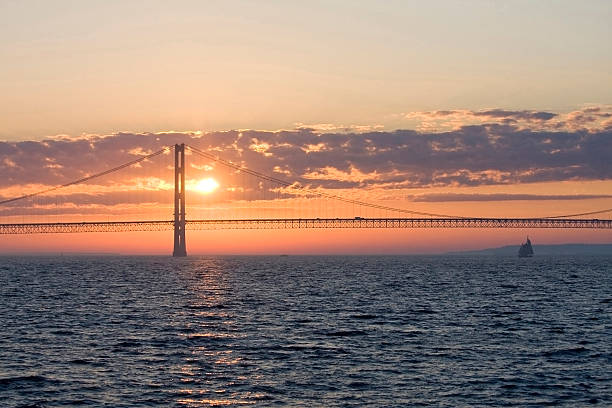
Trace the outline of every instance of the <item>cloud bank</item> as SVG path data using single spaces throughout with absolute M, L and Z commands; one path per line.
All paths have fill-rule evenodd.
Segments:
M 442 131 L 408 130 L 385 131 L 364 129 L 323 132 L 307 127 L 278 131 L 240 130 L 213 132 L 118 133 L 106 136 L 90 135 L 74 138 L 60 136 L 40 141 L 0 142 L 0 196 L 7 198 L 22 194 L 23 188 L 59 185 L 115 166 L 176 143 L 186 143 L 257 171 L 305 186 L 330 189 L 362 188 L 395 189 L 458 186 L 476 186 L 575 180 L 612 180 L 612 113 L 601 107 L 591 107 L 566 115 L 536 111 L 512 111 L 497 109 L 478 111 L 439 111 L 419 114 L 424 117 L 458 120 L 466 117 L 483 119 L 486 123 L 472 124 L 457 124 L 451 129 Z M 155 189 L 155 183 L 147 185 L 159 164 L 144 161 L 139 168 L 131 169 L 132 184 L 130 188 L 119 176 L 98 181 L 107 187 L 107 191 L 97 191 L 95 200 L 85 195 L 73 196 L 74 204 L 98 202 L 108 203 L 126 201 L 116 192 L 132 188 L 136 180 L 147 188 Z M 405 197 L 409 200 L 425 202 L 444 201 L 482 201 L 543 199 L 552 200 L 605 198 L 601 196 L 471 196 L 457 194 L 442 196 L 427 195 Z M 195 155 L 188 155 L 188 178 L 197 178 L 220 169 L 218 165 Z M 171 182 L 172 155 L 165 155 L 166 167 L 159 183 Z M 235 173 L 227 178 L 236 190 L 240 185 L 240 178 Z M 580 123 L 598 126 L 584 127 Z
M 526 110 L 487 109 L 475 111 L 471 110 L 447 110 L 412 112 L 400 115 L 420 131 L 433 131 L 456 130 L 463 126 L 490 123 L 495 123 L 503 125 L 510 125 L 519 129 L 529 129 L 535 131 L 597 131 L 610 130 L 612 126 L 612 106 L 604 105 L 593 105 L 574 111 L 562 114 L 544 111 Z
M 97 136 L 74 140 L 67 139 L 17 142 L 0 142 L 0 188 L 28 184 L 58 185 L 97 172 L 175 143 L 184 142 L 255 170 L 291 181 L 296 180 L 312 185 L 333 188 L 375 186 L 383 188 L 440 186 L 467 186 L 573 180 L 600 180 L 612 178 L 612 130 L 594 131 L 536 131 L 521 129 L 508 125 L 485 124 L 464 126 L 454 131 L 434 133 L 405 130 L 358 133 L 317 133 L 308 129 L 270 132 L 253 130 L 217 132 L 202 134 L 189 132 L 182 133 L 141 134 L 121 133 L 105 137 Z M 208 165 L 204 159 L 189 156 L 190 171 L 201 171 Z M 147 163 L 142 165 L 142 174 L 147 175 Z

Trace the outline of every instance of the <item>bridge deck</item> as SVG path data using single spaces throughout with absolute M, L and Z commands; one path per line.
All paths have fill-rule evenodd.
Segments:
M 210 220 L 186 220 L 186 228 L 190 230 L 241 229 L 275 229 L 332 228 L 553 228 L 576 229 L 612 229 L 612 219 L 561 219 L 539 218 L 365 218 L 357 217 L 355 218 L 321 218 L 299 219 L 232 219 Z M 157 231 L 173 230 L 174 222 L 170 220 L 150 220 L 148 221 L 87 222 L 0 224 L 0 234 L 68 233 L 96 232 Z

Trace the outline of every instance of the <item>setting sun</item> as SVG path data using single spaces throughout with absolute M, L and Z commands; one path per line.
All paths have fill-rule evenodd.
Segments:
M 209 177 L 210 178 L 201 179 L 195 186 L 195 190 L 199 192 L 207 194 L 212 192 L 218 188 L 219 187 L 219 183 L 214 179 Z

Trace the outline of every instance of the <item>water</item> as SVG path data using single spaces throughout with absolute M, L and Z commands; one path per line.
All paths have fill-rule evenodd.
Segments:
M 180 260 L 167 257 L 58 257 L 0 258 L 0 398 L 6 407 L 107 406 L 279 406 L 521 406 L 604 406 L 612 404 L 612 257 L 565 257 L 528 259 L 475 257 L 192 257 Z

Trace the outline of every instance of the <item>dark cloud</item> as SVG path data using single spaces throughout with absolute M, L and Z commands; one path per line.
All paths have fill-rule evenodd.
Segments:
M 559 114 L 543 111 L 529 111 L 531 110 L 514 111 L 499 109 L 493 109 L 489 110 L 476 111 L 471 113 L 474 116 L 478 116 L 494 118 L 508 118 L 516 120 L 537 120 L 546 121 L 555 118 Z
M 556 200 L 584 200 L 593 199 L 612 198 L 612 195 L 549 195 L 527 194 L 474 194 L 437 193 L 431 194 L 412 195 L 406 196 L 406 199 L 413 202 L 479 202 L 502 201 L 539 201 Z
M 517 121 L 548 121 L 559 116 L 557 113 L 548 112 L 546 111 L 524 110 L 487 109 L 478 111 L 466 110 L 441 110 L 430 112 L 421 112 L 411 113 L 406 116 L 411 117 L 432 117 L 436 118 L 453 117 L 478 117 L 486 120 L 490 119 L 499 120 L 501 119 Z M 590 113 L 595 112 L 599 112 L 601 108 L 592 108 L 589 110 L 580 111 Z

